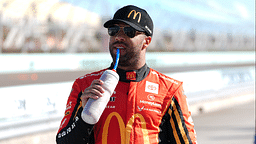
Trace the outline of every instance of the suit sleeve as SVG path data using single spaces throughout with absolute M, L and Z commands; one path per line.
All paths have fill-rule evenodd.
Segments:
M 161 131 L 159 135 L 160 141 L 162 143 L 172 143 L 191 144 L 197 144 L 196 135 L 196 131 L 195 133 L 193 121 L 191 117 L 191 113 L 188 106 L 187 99 L 186 95 L 184 95 L 182 84 L 181 84 L 175 92 L 171 100 L 170 105 L 167 111 L 163 117 L 162 122 L 160 126 Z
M 57 134 L 56 136 L 56 140 L 57 144 L 72 144 L 70 143 L 76 144 L 93 143 L 94 139 L 93 134 L 93 125 L 88 124 L 83 121 L 81 117 L 81 113 L 83 109 L 82 106 L 80 97 L 82 93 L 77 82 L 75 81 L 72 87 L 72 90 L 68 99 L 66 106 L 65 115 L 62 120 Z

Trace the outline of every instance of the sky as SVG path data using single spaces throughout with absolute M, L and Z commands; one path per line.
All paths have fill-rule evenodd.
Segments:
M 77 6 L 85 8 L 98 14 L 105 17 L 112 17 L 116 10 L 123 6 L 131 4 L 141 7 L 147 10 L 151 16 L 156 26 L 163 29 L 167 28 L 180 29 L 180 28 L 187 29 L 191 29 L 191 27 L 195 27 L 196 29 L 200 29 L 208 30 L 215 25 L 222 25 L 225 29 L 229 29 L 233 32 L 235 28 L 237 31 L 250 32 L 254 33 L 255 19 L 255 0 L 156 0 L 128 0 L 130 1 L 122 0 L 60 0 L 65 1 Z M 217 30 L 221 31 L 224 29 L 219 29 Z

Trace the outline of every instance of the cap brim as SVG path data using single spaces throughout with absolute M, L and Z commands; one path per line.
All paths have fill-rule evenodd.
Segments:
M 113 19 L 111 20 L 110 20 L 104 23 L 104 27 L 107 28 L 110 26 L 119 22 L 123 22 L 129 25 L 139 31 L 146 31 L 144 30 L 140 27 L 135 24 L 125 20 L 119 19 Z

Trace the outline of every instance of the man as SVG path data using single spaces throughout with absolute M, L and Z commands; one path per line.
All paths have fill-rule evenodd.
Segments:
M 135 6 L 129 5 L 118 10 L 115 14 L 112 20 L 107 21 L 104 25 L 107 29 L 110 36 L 109 47 L 110 54 L 115 62 L 117 48 L 120 49 L 120 59 L 118 65 L 117 72 L 120 77 L 118 84 L 105 109 L 98 122 L 94 125 L 85 123 L 81 117 L 81 113 L 89 98 L 98 99 L 105 92 L 101 86 L 103 83 L 99 78 L 106 69 L 83 76 L 79 78 L 74 82 L 71 93 L 68 99 L 65 115 L 61 123 L 56 139 L 57 143 L 62 144 L 80 144 L 85 143 L 108 144 L 122 144 L 126 143 L 143 144 L 153 144 L 160 143 L 165 144 L 170 143 L 174 144 L 179 143 L 196 143 L 196 136 L 193 123 L 189 109 L 187 104 L 186 97 L 183 93 L 182 83 L 176 80 L 166 76 L 148 67 L 145 58 L 146 50 L 151 41 L 153 33 L 153 24 L 152 20 L 146 11 Z M 108 69 L 112 69 L 114 64 L 113 62 Z

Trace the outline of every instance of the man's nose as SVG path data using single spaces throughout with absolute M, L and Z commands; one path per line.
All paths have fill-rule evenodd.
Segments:
M 115 36 L 115 40 L 120 41 L 125 41 L 125 36 L 126 36 L 123 30 L 124 29 L 120 29 L 119 31 Z

